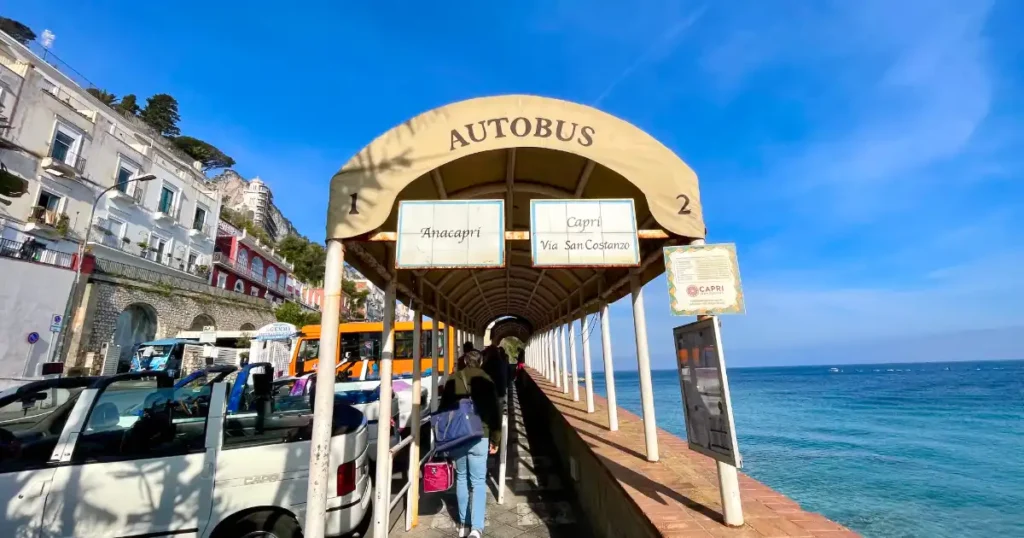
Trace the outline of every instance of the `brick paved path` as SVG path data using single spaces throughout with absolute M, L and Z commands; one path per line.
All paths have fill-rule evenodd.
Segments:
M 508 443 L 508 474 L 503 504 L 498 505 L 495 496 L 498 471 L 496 458 L 492 458 L 489 465 L 487 508 L 484 536 L 502 538 L 522 537 L 526 538 L 569 537 L 580 538 L 591 536 L 585 521 L 581 521 L 574 494 L 566 486 L 569 482 L 562 470 L 557 465 L 557 459 L 549 456 L 554 449 L 544 432 L 535 431 L 527 432 L 518 399 L 513 392 Z M 405 532 L 403 517 L 389 535 L 394 537 L 431 538 L 456 536 L 455 517 L 458 511 L 454 487 L 448 493 L 423 495 L 420 500 L 419 525 L 411 531 Z
M 657 430 L 661 462 L 649 463 L 645 456 L 645 438 L 642 418 L 618 408 L 619 432 L 608 431 L 607 401 L 595 394 L 595 412 L 587 415 L 585 401 L 575 402 L 536 371 L 529 370 L 533 380 L 618 481 L 633 502 L 640 507 L 663 536 L 703 538 L 718 537 L 855 537 L 859 535 L 818 514 L 804 511 L 796 502 L 742 473 L 739 478 L 745 525 L 738 528 L 729 528 L 722 523 L 716 464 L 713 460 L 689 449 L 686 441 L 662 429 Z

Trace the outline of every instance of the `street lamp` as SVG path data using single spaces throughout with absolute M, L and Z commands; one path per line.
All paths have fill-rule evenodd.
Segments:
M 121 186 L 125 187 L 129 184 L 135 182 L 141 183 L 150 181 L 157 178 L 152 173 L 139 176 L 128 179 L 125 183 L 118 183 L 118 182 L 99 193 L 93 203 L 87 223 L 87 229 L 85 237 L 78 249 L 77 258 L 77 265 L 72 287 L 67 301 L 63 319 L 58 337 L 57 356 L 60 357 L 63 352 L 63 347 L 67 332 L 67 328 L 71 311 L 73 298 L 76 292 L 80 279 L 82 266 L 86 247 L 90 238 L 94 215 L 98 204 L 107 193 Z M 51 356 L 46 358 L 48 361 L 52 360 Z

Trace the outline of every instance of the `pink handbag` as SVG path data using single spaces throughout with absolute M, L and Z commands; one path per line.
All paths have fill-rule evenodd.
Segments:
M 424 493 L 431 493 L 447 491 L 454 485 L 454 474 L 453 465 L 447 461 L 432 461 L 424 464 L 423 473 L 423 487 Z

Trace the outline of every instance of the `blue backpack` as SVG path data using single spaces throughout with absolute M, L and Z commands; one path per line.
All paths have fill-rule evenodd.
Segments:
M 468 396 L 459 400 L 458 408 L 447 411 L 440 411 L 431 416 L 431 421 L 435 445 L 435 452 L 441 454 L 466 443 L 483 438 L 484 433 L 482 420 L 476 412 L 472 399 Z M 470 391 L 463 372 L 459 372 L 459 377 L 468 392 Z

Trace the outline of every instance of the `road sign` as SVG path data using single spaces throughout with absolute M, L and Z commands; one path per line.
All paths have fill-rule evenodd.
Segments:
M 60 332 L 62 327 L 63 317 L 61 314 L 53 314 L 51 319 L 50 332 Z
M 200 335 L 199 342 L 202 343 L 216 343 L 217 338 L 216 335 L 216 326 L 204 326 L 203 330 Z
M 399 203 L 398 230 L 396 249 L 396 267 L 400 269 L 425 268 L 488 268 L 505 267 L 504 219 L 505 211 L 504 200 L 487 200 L 403 201 Z
M 27 342 L 30 344 L 34 344 L 38 342 L 40 336 L 39 333 L 35 332 L 30 332 L 27 337 Z

